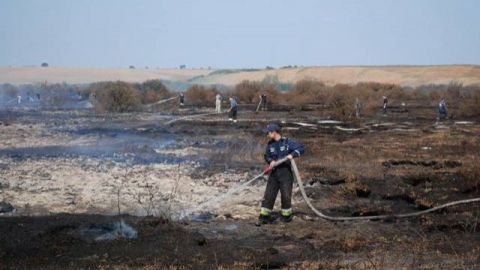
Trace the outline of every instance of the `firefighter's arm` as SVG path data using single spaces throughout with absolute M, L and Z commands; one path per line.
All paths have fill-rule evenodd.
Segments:
M 298 157 L 304 154 L 305 150 L 303 145 L 291 140 L 288 141 L 289 149 L 289 156 L 291 156 L 291 158 L 287 156 L 290 159 L 297 157 Z
M 274 164 L 274 159 L 269 150 L 269 145 L 267 145 L 266 148 L 264 155 L 264 158 L 265 162 L 271 166 L 272 166 L 272 161 Z

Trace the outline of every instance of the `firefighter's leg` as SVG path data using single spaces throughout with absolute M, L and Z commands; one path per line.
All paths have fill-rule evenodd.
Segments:
M 288 168 L 281 168 L 281 173 L 279 176 L 279 187 L 281 195 L 281 204 L 282 208 L 281 212 L 282 220 L 286 222 L 292 221 L 293 216 L 291 200 L 292 201 L 293 178 L 292 171 Z
M 278 181 L 274 171 L 269 177 L 262 202 L 261 201 L 261 206 L 259 218 L 256 224 L 258 226 L 269 223 L 273 222 L 273 218 L 271 215 L 279 189 Z
M 232 114 L 233 118 L 232 116 L 234 122 L 237 122 L 237 109 L 236 109 L 231 112 L 233 112 L 233 116 Z

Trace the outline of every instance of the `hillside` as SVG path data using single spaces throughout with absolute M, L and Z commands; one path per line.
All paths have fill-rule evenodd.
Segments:
M 138 69 L 116 68 L 62 68 L 50 67 L 46 68 L 36 67 L 0 67 L 0 83 L 22 84 L 43 82 L 56 83 L 88 83 L 100 81 L 106 81 L 121 80 L 131 82 L 140 82 L 151 79 L 160 79 L 174 82 L 206 84 L 220 84 L 228 86 L 234 85 L 244 80 L 250 80 L 261 81 L 266 80 L 285 83 L 293 83 L 299 80 L 306 79 L 320 80 L 328 84 L 345 83 L 353 83 L 370 81 L 415 86 L 425 84 L 446 84 L 452 81 L 460 82 L 466 85 L 471 84 L 480 84 L 480 66 L 468 65 L 451 65 L 449 66 L 370 66 L 306 67 L 264 70 L 218 70 L 196 69 Z
M 46 81 L 49 83 L 62 83 L 64 82 L 74 84 L 89 83 L 101 81 L 113 81 L 120 80 L 130 82 L 142 82 L 151 79 L 157 79 L 173 81 L 187 81 L 197 76 L 208 75 L 212 70 L 200 69 L 139 69 L 117 68 L 78 68 L 40 67 L 0 67 L 0 83 L 24 84 L 35 83 L 42 83 Z
M 480 66 L 473 66 L 464 65 L 460 66 L 396 66 L 374 67 L 318 67 L 296 68 L 239 72 L 224 74 L 217 71 L 217 74 L 204 77 L 195 80 L 196 83 L 209 84 L 217 84 L 234 85 L 245 79 L 252 80 L 261 81 L 265 79 L 272 80 L 277 80 L 284 83 L 293 83 L 299 80 L 306 79 L 320 80 L 328 84 L 345 83 L 351 84 L 352 83 L 373 81 L 378 82 L 413 86 L 425 84 L 445 84 L 453 81 L 457 81 L 466 84 L 476 84 L 480 83 Z

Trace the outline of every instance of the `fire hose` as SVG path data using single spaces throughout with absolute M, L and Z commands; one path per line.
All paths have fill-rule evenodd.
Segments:
M 472 203 L 476 202 L 480 202 L 480 198 L 475 198 L 460 200 L 453 201 L 446 203 L 424 210 L 401 214 L 379 215 L 362 216 L 354 217 L 340 217 L 330 216 L 323 213 L 314 207 L 307 195 L 305 191 L 303 183 L 300 176 L 299 171 L 294 160 L 292 158 L 291 165 L 292 171 L 294 178 L 299 186 L 300 191 L 303 198 L 309 207 L 315 214 L 321 218 L 331 221 L 347 221 L 370 220 L 386 219 L 399 218 L 406 218 L 418 216 L 456 205 Z M 281 160 L 275 165 L 285 162 L 285 160 Z
M 157 102 L 151 104 L 147 104 L 143 106 L 145 107 L 149 107 L 160 104 L 167 102 L 174 99 L 178 98 L 178 96 L 175 96 L 173 97 L 161 100 Z
M 299 187 L 302 197 L 309 207 L 318 217 L 331 221 L 349 221 L 372 220 L 406 218 L 418 216 L 433 212 L 442 209 L 456 205 L 473 203 L 476 202 L 480 202 L 480 198 L 475 198 L 453 201 L 446 203 L 424 210 L 400 214 L 378 215 L 347 217 L 339 217 L 327 215 L 316 209 L 310 200 L 307 195 L 297 166 L 293 158 L 290 162 L 293 176 Z M 287 157 L 276 161 L 273 167 L 267 167 L 259 174 L 245 182 L 229 190 L 225 193 L 216 197 L 212 200 L 208 200 L 196 206 L 194 210 L 189 213 L 202 208 L 212 203 L 221 201 L 227 197 L 246 188 L 250 183 L 267 174 L 275 167 L 287 161 L 288 161 Z
M 216 115 L 220 113 L 215 112 L 213 113 L 207 113 L 201 114 L 191 115 L 175 118 L 164 123 L 167 125 L 171 124 L 177 121 L 189 119 L 198 117 L 212 115 Z

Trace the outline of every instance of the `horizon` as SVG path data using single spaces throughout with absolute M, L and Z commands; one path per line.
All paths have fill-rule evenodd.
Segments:
M 445 0 L 407 0 L 402 2 L 377 0 L 359 1 L 352 0 L 334 1 L 319 1 L 309 0 L 281 3 L 272 0 L 231 2 L 217 0 L 195 1 L 191 0 L 175 1 L 131 0 L 121 1 L 106 0 L 99 2 L 94 1 L 68 2 L 57 0 L 25 0 L 21 1 L 5 0 L 0 3 L 0 34 L 3 38 L 0 44 L 0 67 L 38 66 L 44 62 L 54 67 L 125 68 L 132 66 L 138 68 L 177 68 L 181 65 L 191 68 L 236 69 L 293 66 L 315 67 L 350 66 L 411 66 L 480 65 L 480 19 L 477 15 L 480 10 L 480 2 L 472 0 L 451 1 Z
M 35 68 L 46 69 L 50 68 L 67 69 L 119 69 L 142 70 L 236 70 L 248 72 L 249 71 L 269 70 L 268 68 L 264 67 L 235 67 L 237 68 L 221 67 L 217 68 L 213 67 L 187 67 L 182 69 L 178 67 L 138 67 L 134 66 L 133 68 L 126 66 L 114 66 L 110 67 L 92 66 L 52 66 L 42 67 L 41 64 L 35 65 L 7 66 L 0 66 L 0 68 Z M 380 65 L 352 65 L 348 64 L 342 65 L 325 65 L 305 66 L 301 65 L 295 66 L 284 66 L 278 67 L 272 66 L 270 70 L 293 69 L 298 68 L 359 68 L 366 67 L 364 68 L 401 67 L 444 67 L 465 66 L 480 67 L 480 64 L 463 64 L 433 64 L 429 65 L 417 64 L 402 64 Z

